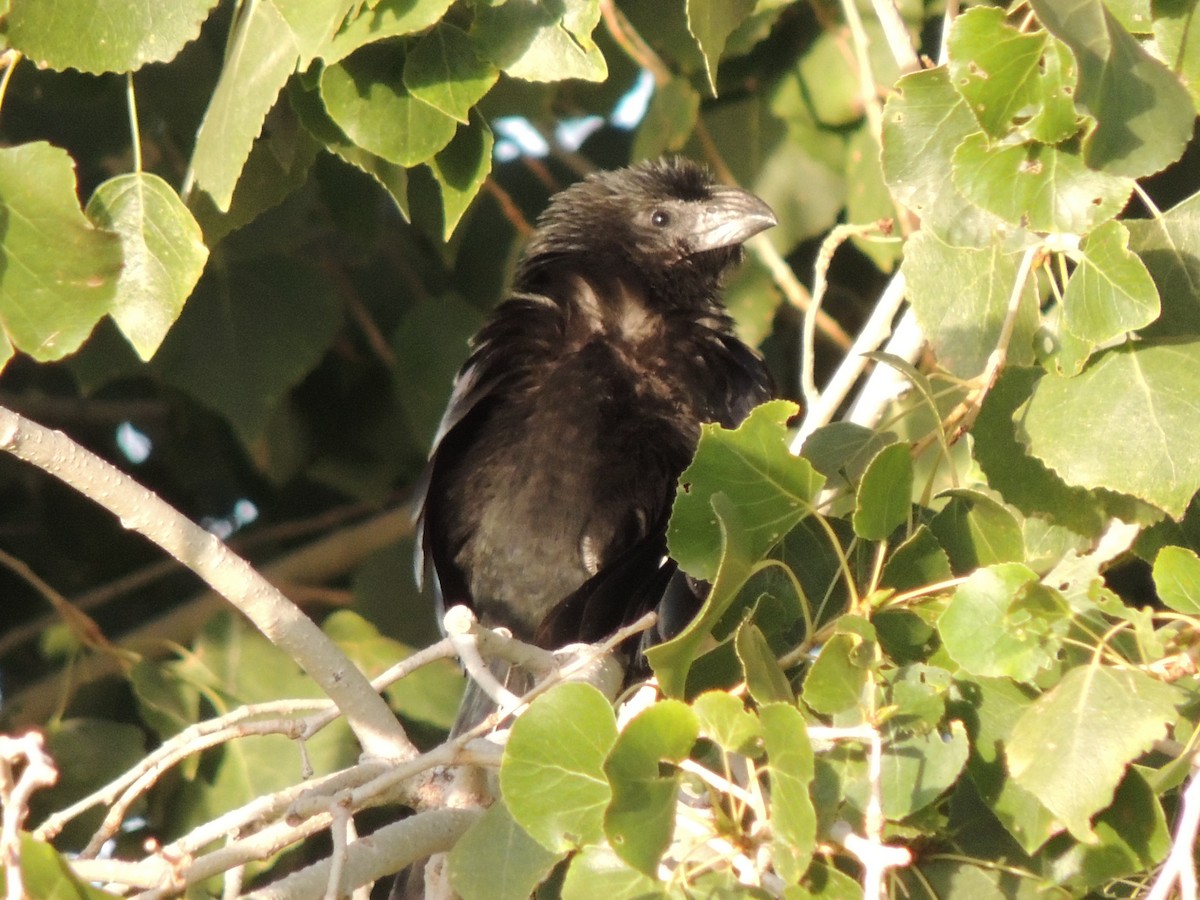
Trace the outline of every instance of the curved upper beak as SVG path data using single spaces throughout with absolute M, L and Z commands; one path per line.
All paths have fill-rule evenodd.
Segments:
M 753 194 L 740 188 L 718 185 L 712 189 L 712 198 L 705 202 L 697 220 L 694 241 L 697 250 L 704 251 L 738 245 L 753 236 L 777 224 L 778 220 L 770 207 L 762 200 Z

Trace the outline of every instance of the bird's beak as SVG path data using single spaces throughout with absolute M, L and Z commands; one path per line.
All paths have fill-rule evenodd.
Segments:
M 777 219 L 771 208 L 758 197 L 742 189 L 721 185 L 712 188 L 712 198 L 705 203 L 699 215 L 693 240 L 696 250 L 705 251 L 738 245 L 753 236 L 777 224 Z

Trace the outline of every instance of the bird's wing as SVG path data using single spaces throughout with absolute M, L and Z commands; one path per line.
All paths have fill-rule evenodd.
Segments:
M 416 544 L 416 567 L 418 584 L 430 576 L 439 618 L 448 606 L 473 603 L 465 577 L 452 560 L 457 548 L 451 545 L 448 518 L 451 512 L 440 508 L 439 500 L 446 496 L 445 479 L 455 470 L 465 451 L 474 444 L 478 432 L 505 396 L 520 389 L 529 375 L 532 361 L 546 356 L 547 349 L 561 339 L 563 312 L 553 300 L 537 294 L 516 294 L 500 305 L 487 325 L 476 335 L 473 352 L 461 368 L 432 445 L 426 470 L 414 493 L 417 511 Z

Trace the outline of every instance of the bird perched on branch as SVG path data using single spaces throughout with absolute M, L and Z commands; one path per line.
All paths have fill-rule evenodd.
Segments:
M 572 642 L 596 642 L 650 609 L 660 608 L 660 630 L 682 627 L 698 606 L 698 590 L 666 557 L 666 527 L 679 475 L 691 459 L 704 421 L 733 427 L 771 394 L 770 377 L 759 355 L 738 339 L 719 297 L 723 278 L 740 259 L 742 242 L 777 223 L 769 206 L 745 190 L 714 183 L 704 168 L 684 160 L 649 163 L 589 176 L 552 197 L 517 267 L 511 291 L 473 341 L 473 351 L 459 375 L 432 450 L 420 514 L 420 550 L 441 611 L 465 603 L 489 626 L 505 625 L 517 637 L 553 649 Z M 486 716 L 487 703 L 466 703 L 455 729 L 461 730 Z

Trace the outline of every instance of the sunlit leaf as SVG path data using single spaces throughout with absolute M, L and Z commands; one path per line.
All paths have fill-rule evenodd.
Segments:
M 613 795 L 604 771 L 604 763 L 617 738 L 615 718 L 610 702 L 595 688 L 581 683 L 563 683 L 535 700 L 513 726 L 500 771 L 500 786 L 515 821 L 540 844 L 556 854 L 599 840 L 603 833 L 604 813 Z
M 466 124 L 471 107 L 481 99 L 498 79 L 498 73 L 492 65 L 477 54 L 471 40 L 466 33 L 452 25 L 443 23 L 426 34 L 407 54 L 404 69 L 404 83 L 412 95 L 462 123 Z
M 979 569 L 957 588 L 937 623 L 947 653 L 966 671 L 984 677 L 1007 677 L 1028 683 L 1054 662 L 1070 625 L 1070 609 L 1062 598 L 1039 582 L 1035 573 L 1020 563 L 1007 563 Z
M 1121 176 L 1140 177 L 1159 171 L 1179 157 L 1192 134 L 1195 109 L 1186 89 L 1176 76 L 1137 42 L 1117 21 L 1100 0 L 1073 0 L 1063 3 L 1046 0 L 1031 0 L 1031 6 L 1044 26 L 1073 50 L 1079 65 L 1078 103 L 1096 119 L 1097 125 L 1084 142 L 1084 157 L 1088 166 Z
M 678 701 L 664 700 L 647 708 L 625 725 L 604 764 L 604 770 L 612 787 L 612 800 L 604 816 L 604 829 L 610 845 L 622 860 L 650 877 L 656 876 L 659 862 L 670 844 L 675 825 L 675 807 L 680 781 L 680 773 L 661 774 L 660 763 L 677 764 L 687 757 L 698 736 L 699 720 L 688 706 Z
M 1066 327 L 1077 337 L 1097 345 L 1148 324 L 1158 316 L 1160 310 L 1158 293 L 1150 275 L 1140 258 L 1128 250 L 1129 233 L 1120 222 L 1110 221 L 1095 229 L 1083 239 L 1078 267 L 1068 280 L 1063 300 L 1063 307 Z
M 1090 169 L 1079 155 L 1039 143 L 991 146 L 983 134 L 975 134 L 966 138 L 954 153 L 952 171 L 955 186 L 971 201 L 1015 225 L 1025 226 L 1035 231 L 1078 234 L 1086 232 L 1116 215 L 1125 206 L 1133 186 L 1130 179 Z
M 114 297 L 122 262 L 119 236 L 93 226 L 79 209 L 73 164 L 66 152 L 41 141 L 0 149 L 0 212 L 5 223 L 0 248 L 0 364 L 9 357 L 13 346 L 39 360 L 57 360 L 77 349 L 108 309 Z
M 199 227 L 174 190 L 154 174 L 143 173 L 120 176 L 102 183 L 93 194 L 86 211 L 89 218 L 99 226 L 117 233 L 121 239 L 124 261 L 110 313 L 143 360 L 153 356 L 198 281 L 208 256 Z
M 126 0 L 11 0 L 2 27 L 7 44 L 44 67 L 59 69 L 71 68 L 95 74 L 134 71 L 148 63 L 169 61 L 189 42 L 198 36 L 200 28 L 218 0 L 177 0 L 167 4 L 131 3 Z
M 1114 669 L 1087 664 L 1070 670 L 1061 681 L 1038 699 L 1018 720 L 1007 747 L 1009 768 L 1016 781 L 1060 817 L 1072 834 L 1081 841 L 1093 841 L 1090 817 L 1108 805 L 1128 764 L 1164 735 L 1181 696 L 1177 690 L 1133 669 Z
M 1033 453 L 1069 484 L 1112 490 L 1132 495 L 1181 517 L 1191 497 L 1200 487 L 1200 454 L 1195 453 L 1196 398 L 1200 396 L 1200 343 L 1193 341 L 1153 343 L 1147 341 L 1105 352 L 1075 379 L 1049 373 L 1038 382 L 1024 415 L 1018 419 L 1019 436 Z
M 412 166 L 428 160 L 451 141 L 457 131 L 454 119 L 412 95 L 403 82 L 405 57 L 390 45 L 370 45 L 359 50 L 338 64 L 324 68 L 319 89 L 329 115 L 350 139 L 369 152 L 401 166 Z

